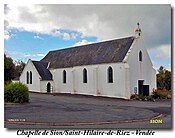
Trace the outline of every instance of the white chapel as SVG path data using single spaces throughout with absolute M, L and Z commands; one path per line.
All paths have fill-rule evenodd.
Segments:
M 43 59 L 39 61 L 34 61 L 29 59 L 20 77 L 20 81 L 28 86 L 29 91 L 44 93 L 65 93 L 78 94 L 98 96 L 103 96 L 120 98 L 129 99 L 131 95 L 135 93 L 137 94 L 150 95 L 153 90 L 156 89 L 156 71 L 153 67 L 153 65 L 146 49 L 143 44 L 142 32 L 140 28 L 138 23 L 138 27 L 135 31 L 135 36 L 133 36 L 117 39 L 106 41 L 75 47 L 52 51 L 49 51 L 47 55 Z

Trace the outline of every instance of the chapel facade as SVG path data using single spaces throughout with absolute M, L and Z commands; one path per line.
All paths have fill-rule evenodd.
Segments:
M 153 67 L 153 65 L 146 49 L 143 43 L 142 32 L 138 23 L 138 27 L 135 31 L 135 36 L 131 36 L 123 38 L 105 41 L 81 46 L 68 48 L 59 50 L 51 51 L 40 61 L 34 61 L 29 59 L 20 77 L 20 81 L 28 86 L 30 92 L 31 91 L 45 93 L 63 93 L 80 94 L 98 96 L 103 96 L 120 98 L 129 99 L 131 95 L 135 93 L 137 94 L 150 95 L 153 90 L 156 89 L 156 71 Z

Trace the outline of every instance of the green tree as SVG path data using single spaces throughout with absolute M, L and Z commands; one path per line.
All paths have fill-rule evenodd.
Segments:
M 15 69 L 14 74 L 14 78 L 19 78 L 26 64 L 24 62 L 20 61 L 16 62 L 15 63 Z
M 6 56 L 6 54 L 4 54 L 4 77 L 5 83 L 12 80 L 12 79 L 16 79 L 17 78 L 18 80 L 26 64 L 23 62 L 22 61 L 14 62 L 12 58 Z
M 171 72 L 167 70 L 165 72 L 165 89 L 170 90 L 171 90 Z
M 12 59 L 13 58 L 7 57 L 6 56 L 4 53 L 4 78 L 5 82 L 10 81 L 15 78 L 14 77 L 15 66 Z
M 162 66 L 161 65 L 158 71 L 157 78 L 157 88 L 159 89 L 161 89 L 164 90 L 162 89 L 171 90 L 171 72 L 167 70 Z

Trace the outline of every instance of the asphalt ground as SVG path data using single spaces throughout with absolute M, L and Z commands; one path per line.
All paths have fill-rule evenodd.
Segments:
M 169 129 L 172 127 L 171 104 L 171 100 L 158 100 L 154 102 L 125 100 L 113 98 L 109 98 L 88 96 L 77 95 L 65 94 L 52 95 L 46 94 L 30 93 L 30 102 L 25 104 L 4 105 L 4 110 L 5 114 L 4 123 L 4 128 L 12 128 L 16 129 L 21 128 L 73 128 L 95 128 L 106 129 L 110 128 L 117 129 L 121 128 L 130 129 L 147 129 L 151 128 L 158 129 Z M 162 123 L 149 124 L 151 119 L 162 119 Z

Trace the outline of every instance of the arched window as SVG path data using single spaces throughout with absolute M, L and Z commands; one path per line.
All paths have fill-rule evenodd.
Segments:
M 26 81 L 28 85 L 29 83 L 29 72 L 27 70 L 26 76 L 27 75 L 26 79 L 28 79 Z
M 30 70 L 30 84 L 32 84 L 32 72 Z
M 87 71 L 84 67 L 83 72 L 83 83 L 87 83 Z
M 66 83 L 66 72 L 67 71 L 63 70 L 63 83 Z
M 51 85 L 49 81 L 47 84 L 47 92 L 51 92 Z
M 113 83 L 113 71 L 112 67 L 109 67 L 107 71 L 108 77 L 108 83 Z
M 140 51 L 139 54 L 139 61 L 142 61 L 142 51 Z

